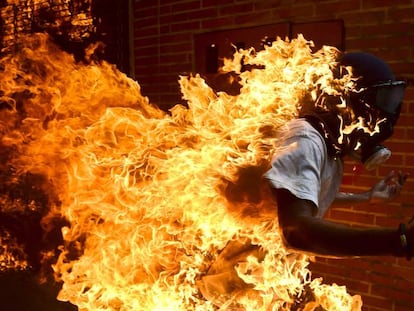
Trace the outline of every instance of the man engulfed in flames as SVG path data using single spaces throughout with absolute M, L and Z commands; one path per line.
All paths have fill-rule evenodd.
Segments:
M 406 82 L 396 80 L 387 64 L 373 55 L 365 53 L 338 53 L 337 62 L 332 64 L 333 77 L 340 78 L 351 73 L 353 78 L 344 88 L 335 92 L 325 92 L 317 82 L 314 93 L 305 94 L 298 110 L 299 118 L 289 121 L 275 136 L 280 138 L 270 167 L 264 175 L 270 186 L 277 203 L 277 216 L 284 243 L 289 248 L 321 256 L 377 256 L 384 255 L 411 258 L 413 254 L 412 243 L 414 236 L 414 227 L 401 224 L 398 229 L 390 228 L 358 228 L 337 224 L 323 219 L 323 216 L 333 201 L 349 204 L 387 201 L 394 198 L 399 194 L 408 174 L 392 172 L 365 193 L 345 193 L 339 192 L 342 176 L 343 157 L 348 155 L 360 160 L 367 169 L 373 169 L 387 160 L 392 152 L 380 144 L 391 136 L 400 112 Z M 236 295 L 244 295 L 249 287 L 236 273 L 237 267 L 250 256 L 260 261 L 266 256 L 266 250 L 248 240 L 243 242 L 238 241 L 229 243 L 219 256 L 203 279 L 201 288 L 204 295 L 217 304 L 222 305 Z
M 42 177 L 41 191 L 47 196 L 48 213 L 41 220 L 45 232 L 51 232 L 57 219 L 65 219 L 60 223 L 63 242 L 56 252 L 42 252 L 43 259 L 57 258 L 52 266 L 57 281 L 63 284 L 57 299 L 70 302 L 82 310 L 233 310 L 317 310 L 361 310 L 360 297 L 348 295 L 344 287 L 322 284 L 321 279 L 311 279 L 308 252 L 335 255 L 411 254 L 401 238 L 410 243 L 413 234 L 383 229 L 369 230 L 339 228 L 314 216 L 323 214 L 319 208 L 320 202 L 283 189 L 274 179 L 275 159 L 296 147 L 283 132 L 295 122 L 324 143 L 326 123 L 321 115 L 308 112 L 330 111 L 361 116 L 347 106 L 346 96 L 351 95 L 358 80 L 347 71 L 354 63 L 338 63 L 339 51 L 328 46 L 312 54 L 311 43 L 300 37 L 291 41 L 278 39 L 261 51 L 241 50 L 225 63 L 223 70 L 237 73 L 241 88 L 240 94 L 232 96 L 223 92 L 214 92 L 199 75 L 179 78 L 186 106 L 176 105 L 167 113 L 150 104 L 141 94 L 139 85 L 106 62 L 79 63 L 70 55 L 58 49 L 47 36 L 38 34 L 27 39 L 19 51 L 2 59 L 0 126 L 1 145 L 6 163 L 3 167 L 11 172 L 8 182 L 11 186 L 28 173 Z M 338 133 L 342 140 L 332 150 L 346 150 L 356 130 L 376 138 L 377 126 L 395 122 L 382 113 L 377 119 L 343 118 Z M 382 236 L 390 235 L 389 249 L 358 248 L 354 251 L 345 243 L 344 248 L 330 249 L 331 241 L 322 241 L 327 228 L 311 233 L 314 222 L 333 227 L 334 241 L 339 246 L 347 233 L 354 236 L 353 242 L 360 246 Z M 369 193 L 372 199 L 382 196 L 389 198 L 399 191 L 406 176 L 393 185 L 387 183 L 391 177 L 377 184 Z M 264 185 L 263 175 L 266 171 L 275 191 Z M 241 59 L 252 66 L 251 70 L 241 72 Z M 394 90 L 395 81 L 384 81 L 386 90 Z M 329 161 L 338 165 L 343 154 L 336 154 Z M 296 252 L 284 246 L 284 239 L 290 246 L 307 252 Z M 386 112 L 397 115 L 398 106 Z M 360 150 L 358 143 L 348 150 Z M 303 121 L 294 121 L 303 113 Z M 338 75 L 338 66 L 345 72 Z

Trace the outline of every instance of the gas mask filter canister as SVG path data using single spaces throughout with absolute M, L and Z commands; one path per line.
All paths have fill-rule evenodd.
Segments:
M 364 150 L 361 160 L 364 166 L 367 170 L 373 170 L 385 162 L 389 159 L 391 155 L 391 151 L 387 148 L 386 147 L 381 145 L 378 145 L 373 148 L 368 150 Z

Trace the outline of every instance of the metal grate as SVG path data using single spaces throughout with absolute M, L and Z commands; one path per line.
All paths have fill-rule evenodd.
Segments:
M 63 38 L 67 41 L 81 41 L 90 36 L 95 30 L 91 11 L 92 4 L 92 0 L 11 0 L 1 2 L 1 23 L 0 34 L 2 51 L 8 51 L 19 44 L 21 38 L 28 34 L 36 32 L 46 32 L 55 37 Z
M 99 41 L 104 43 L 105 51 L 100 57 L 118 66 L 120 70 L 126 73 L 130 72 L 130 56 L 129 1 L 105 0 L 0 0 L 0 53 L 9 53 L 17 49 L 26 35 L 38 32 L 47 32 L 59 46 L 79 59 L 83 57 L 84 50 L 90 43 Z

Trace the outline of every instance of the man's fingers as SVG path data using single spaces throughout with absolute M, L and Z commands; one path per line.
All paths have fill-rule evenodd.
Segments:
M 393 170 L 391 171 L 390 171 L 388 175 L 384 178 L 384 182 L 387 183 L 388 183 L 393 180 L 393 179 L 395 176 L 395 171 Z
M 397 175 L 393 169 L 384 179 L 384 182 L 387 184 L 397 184 L 401 186 L 403 185 L 410 175 L 409 173 L 405 173 L 403 174 L 400 170 Z

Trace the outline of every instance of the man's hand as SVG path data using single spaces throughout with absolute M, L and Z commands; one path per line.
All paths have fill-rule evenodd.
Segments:
M 373 186 L 369 192 L 370 194 L 370 203 L 379 203 L 389 201 L 394 199 L 399 196 L 403 186 L 409 175 L 408 173 L 403 174 L 400 170 L 397 174 L 392 170 L 385 178 L 381 180 Z

